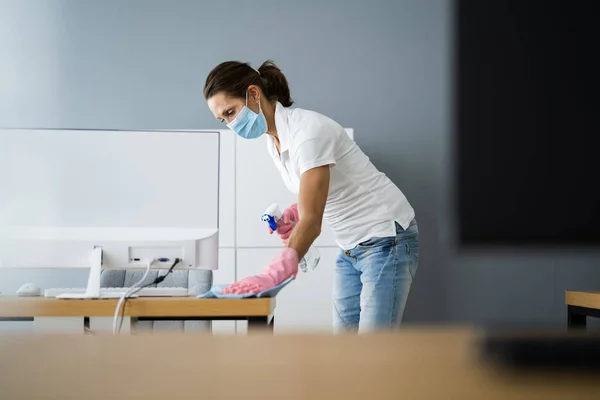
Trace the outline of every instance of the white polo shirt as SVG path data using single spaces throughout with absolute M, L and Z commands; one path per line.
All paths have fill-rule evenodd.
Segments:
M 308 170 L 319 166 L 330 165 L 330 186 L 324 216 L 333 231 L 336 242 L 343 250 L 350 250 L 360 243 L 374 237 L 387 237 L 396 235 L 396 221 L 406 230 L 416 214 L 405 196 L 393 182 L 383 173 L 377 170 L 368 158 L 348 135 L 343 127 L 331 119 L 313 111 L 296 108 L 286 108 L 278 102 L 276 106 L 275 121 L 281 147 L 281 155 L 279 155 L 272 136 L 267 135 L 267 147 L 288 189 L 298 195 L 301 175 Z

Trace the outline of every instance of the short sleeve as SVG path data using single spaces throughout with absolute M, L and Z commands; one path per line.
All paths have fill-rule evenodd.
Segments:
M 327 129 L 319 129 L 315 131 L 304 130 L 298 133 L 294 141 L 294 151 L 295 159 L 299 169 L 300 175 L 311 169 L 327 165 L 334 165 L 336 162 L 335 152 L 336 146 L 336 136 L 334 131 Z

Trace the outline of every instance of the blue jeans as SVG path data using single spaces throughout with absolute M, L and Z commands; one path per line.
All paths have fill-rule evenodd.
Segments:
M 417 223 L 415 219 L 406 230 L 396 223 L 397 233 L 395 237 L 374 238 L 358 245 L 353 250 L 341 251 L 337 258 L 334 278 L 333 301 L 334 332 L 364 332 L 393 329 L 399 327 L 404 311 L 409 291 L 417 269 L 419 254 L 419 233 Z

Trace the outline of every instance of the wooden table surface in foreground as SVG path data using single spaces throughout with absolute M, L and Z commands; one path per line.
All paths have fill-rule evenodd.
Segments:
M 136 317 L 194 317 L 263 316 L 268 316 L 273 313 L 275 306 L 275 298 L 247 299 L 199 299 L 191 297 L 145 297 L 128 300 L 125 309 L 125 316 Z M 118 299 L 82 300 L 64 300 L 52 298 L 37 297 L 0 296 L 0 317 L 8 318 L 13 317 L 113 317 Z
M 356 336 L 352 335 L 282 335 L 218 336 L 183 334 L 172 335 L 160 334 L 132 336 L 54 336 L 44 335 L 0 336 L 0 387 L 5 398 L 13 400 L 38 398 L 51 399 L 80 398 L 93 399 L 219 399 L 223 398 L 292 399 L 525 399 L 600 399 L 600 376 L 596 374 L 518 373 L 500 372 L 477 360 L 474 345 L 475 332 L 459 329 L 404 329 L 403 333 Z

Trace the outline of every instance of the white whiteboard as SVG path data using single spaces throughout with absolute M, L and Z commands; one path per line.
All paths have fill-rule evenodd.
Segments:
M 219 176 L 219 135 L 218 131 L 188 132 L 89 130 L 50 130 L 0 129 L 0 225 L 41 226 L 80 226 L 218 228 Z

